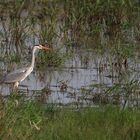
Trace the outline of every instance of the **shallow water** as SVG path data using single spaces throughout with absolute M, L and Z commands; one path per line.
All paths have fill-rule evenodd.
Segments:
M 4 7 L 3 3 L 1 3 L 1 7 L 3 7 L 3 12 L 0 24 L 0 30 L 1 36 L 0 41 L 1 45 L 0 50 L 0 71 L 2 75 L 30 63 L 30 57 L 28 57 L 30 53 L 30 47 L 41 42 L 50 41 L 54 46 L 54 50 L 58 49 L 60 53 L 73 54 L 70 58 L 65 60 L 65 64 L 59 67 L 55 67 L 43 66 L 43 68 L 38 68 L 41 64 L 38 63 L 33 72 L 20 84 L 19 88 L 20 94 L 24 93 L 27 97 L 40 100 L 45 103 L 51 103 L 70 104 L 93 105 L 101 103 L 107 103 L 120 104 L 128 99 L 131 100 L 139 101 L 140 83 L 140 61 L 139 50 L 130 57 L 129 54 L 133 50 L 131 46 L 136 46 L 140 43 L 136 36 L 139 32 L 135 26 L 127 30 L 125 29 L 117 30 L 117 34 L 120 30 L 122 37 L 122 43 L 121 41 L 121 37 L 115 36 L 115 30 L 111 31 L 114 35 L 114 37 L 110 36 L 107 30 L 107 23 L 99 17 L 99 24 L 100 30 L 97 38 L 94 36 L 90 36 L 91 33 L 90 28 L 92 24 L 86 25 L 84 31 L 85 31 L 83 38 L 81 38 L 80 34 L 83 30 L 77 31 L 77 19 L 73 19 L 71 27 L 67 22 L 70 20 L 67 16 L 63 8 L 63 4 L 56 4 L 60 9 L 59 14 L 55 8 L 55 3 L 50 2 L 51 9 L 48 8 L 49 11 L 41 11 L 48 6 L 47 2 L 45 6 L 43 3 L 34 4 L 34 2 L 30 2 L 32 9 L 27 6 L 25 1 L 25 5 L 16 5 L 20 7 L 16 9 L 14 3 L 7 4 L 12 7 Z M 4 96 L 11 94 L 11 89 L 10 85 L 1 85 L 1 94 Z M 16 54 L 22 57 L 20 62 L 11 61 L 8 59 L 15 59 Z M 11 17 L 11 10 L 16 17 Z M 15 9 L 19 14 L 18 17 L 16 11 L 14 14 Z M 113 51 L 112 54 L 110 50 L 110 46 Z M 55 12 L 50 15 L 50 11 Z M 59 15 L 55 18 L 56 13 Z M 46 12 L 43 16 L 42 12 Z M 98 47 L 100 49 L 93 49 Z M 124 52 L 121 54 L 122 49 Z M 123 18 L 121 22 L 124 22 Z M 106 46 L 106 49 L 102 48 Z M 76 27 L 75 30 L 72 28 Z M 118 18 L 116 17 L 112 19 Z
M 136 80 L 140 81 L 139 71 L 140 65 L 138 59 L 131 59 L 127 61 L 127 66 L 122 64 L 121 70 L 119 67 L 112 65 L 116 61 L 110 63 L 109 59 L 112 59 L 112 56 L 108 55 L 102 55 L 96 54 L 92 52 L 86 52 L 86 56 L 88 62 L 84 63 L 80 57 L 85 55 L 85 50 L 79 56 L 75 53 L 72 59 L 66 61 L 64 66 L 60 68 L 48 67 L 38 70 L 36 66 L 34 70 L 22 83 L 21 81 L 19 88 L 20 94 L 24 93 L 28 97 L 32 98 L 36 98 L 41 101 L 45 103 L 57 103 L 65 105 L 75 104 L 80 105 L 78 104 L 85 105 L 94 105 L 101 100 L 103 95 L 103 102 L 108 103 L 113 98 L 109 97 L 114 95 L 113 93 L 106 95 L 106 91 L 110 88 L 117 84 L 120 85 L 124 85 L 128 82 L 132 80 Z M 1 93 L 5 96 L 10 94 L 10 85 L 2 85 L 2 89 Z M 18 67 L 19 64 L 14 63 L 15 67 Z M 1 67 L 7 67 L 6 64 L 4 66 L 2 65 Z M 117 99 L 119 103 L 121 98 Z M 24 59 L 24 64 L 26 61 Z

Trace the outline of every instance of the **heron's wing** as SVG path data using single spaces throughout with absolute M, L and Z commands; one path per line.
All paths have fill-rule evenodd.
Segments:
M 25 67 L 27 68 L 22 68 L 15 70 L 14 71 L 9 73 L 8 76 L 10 74 L 23 73 L 27 71 L 29 67 Z
M 21 68 L 23 69 L 19 69 L 8 74 L 3 77 L 3 82 L 6 83 L 12 83 L 22 80 L 26 74 L 28 68 Z

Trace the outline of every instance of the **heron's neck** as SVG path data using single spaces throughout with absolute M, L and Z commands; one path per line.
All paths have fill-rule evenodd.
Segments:
M 34 48 L 32 52 L 32 58 L 31 67 L 34 68 L 35 60 L 35 55 L 36 49 Z

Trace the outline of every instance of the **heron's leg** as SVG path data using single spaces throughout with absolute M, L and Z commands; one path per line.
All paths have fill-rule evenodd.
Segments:
M 18 88 L 19 82 L 15 82 L 14 85 L 14 89 Z
M 15 82 L 14 84 L 14 88 L 13 88 L 16 93 L 18 92 L 18 88 L 19 82 Z

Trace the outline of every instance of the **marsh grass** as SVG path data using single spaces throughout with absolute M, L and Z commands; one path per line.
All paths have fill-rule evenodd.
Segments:
M 48 52 L 46 55 L 46 52 L 40 52 L 38 56 L 39 56 L 37 62 L 38 63 L 41 65 L 38 67 L 43 67 L 43 65 L 53 67 L 62 67 L 63 66 L 65 61 L 67 57 L 64 53 L 56 52 L 58 51 L 54 51 L 52 52 Z
M 1 52 L 7 60 L 18 62 L 26 46 L 30 44 L 36 44 L 36 40 L 40 43 L 47 41 L 56 44 L 56 50 L 60 42 L 65 50 L 77 47 L 82 46 L 90 48 L 90 51 L 94 51 L 103 54 L 108 51 L 112 56 L 110 65 L 117 63 L 119 66 L 128 59 L 135 56 L 135 52 L 139 52 L 139 40 L 140 42 L 139 33 L 139 2 L 136 0 L 132 1 L 128 0 L 109 1 L 99 0 L 59 0 L 53 1 L 45 0 L 25 1 L 18 0 L 14 1 L 0 1 L 1 22 L 0 20 L 2 30 L 0 31 L 1 43 Z M 101 106 L 98 108 L 80 108 L 78 109 L 58 108 L 54 105 L 43 105 L 39 102 L 25 99 L 24 97 L 12 95 L 5 100 L 1 96 L 0 101 L 0 139 L 14 139 L 42 139 L 47 140 L 51 139 L 60 140 L 66 139 L 69 140 L 73 139 L 88 140 L 98 139 L 105 140 L 113 139 L 117 140 L 124 139 L 130 140 L 135 139 L 140 139 L 140 117 L 139 104 L 136 111 L 126 107 L 124 111 L 115 106 Z M 60 51 L 55 51 L 52 53 L 45 54 L 40 52 L 37 61 L 40 68 L 47 65 L 48 66 L 58 67 L 63 65 L 68 58 L 67 53 L 61 53 Z M 122 92 L 131 97 L 132 93 L 138 93 L 139 96 L 139 92 L 134 92 L 136 83 L 132 81 L 132 83 L 127 82 L 122 88 L 122 85 L 112 87 L 107 90 L 108 94 L 122 94 Z M 115 55 L 115 61 L 112 59 Z M 61 40 L 58 44 L 57 40 Z M 69 56 L 73 59 L 73 55 Z
M 96 139 L 102 140 L 103 139 L 113 139 L 117 140 L 122 139 L 140 139 L 140 118 L 139 120 L 140 110 L 133 110 L 129 109 L 121 110 L 120 108 L 111 106 L 100 106 L 100 108 L 79 108 L 78 110 L 74 108 L 69 109 L 64 107 L 63 108 L 59 108 L 54 105 L 43 105 L 39 102 L 35 101 L 25 101 L 23 96 L 13 96 L 13 95 L 8 98 L 5 103 L 1 98 L 0 107 L 0 138 L 4 140 L 5 139 L 40 139 L 44 140 L 46 139 L 50 140 L 54 139 L 58 140 L 69 139 L 67 140 L 76 139 L 80 139 L 82 140 L 87 139 L 91 140 Z
M 122 59 L 126 59 L 131 56 L 135 55 L 133 49 L 138 50 L 139 46 L 137 45 L 139 42 L 139 5 L 138 1 L 121 0 L 115 1 L 91 0 L 88 1 L 84 0 L 80 1 L 70 0 L 72 1 L 67 0 L 47 1 L 43 0 L 39 1 L 37 0 L 28 2 L 19 0 L 17 1 L 3 1 L 0 3 L 1 11 L 1 25 L 2 29 L 0 32 L 1 39 L 5 42 L 1 44 L 5 49 L 5 55 L 13 55 L 13 52 L 17 54 L 22 55 L 26 46 L 28 46 L 27 42 L 30 44 L 36 44 L 36 42 L 43 43 L 46 41 L 50 42 L 59 47 L 59 43 L 62 43 L 61 47 L 65 49 L 69 49 L 69 45 L 76 44 L 76 46 L 84 46 L 88 48 L 92 48 L 91 51 L 103 52 L 107 49 L 112 51 L 108 53 L 118 54 L 118 51 Z M 62 62 L 56 53 L 52 56 L 55 57 L 55 64 L 49 64 L 57 66 L 62 63 Z M 65 56 L 63 59 L 67 59 Z M 56 59 L 58 60 L 56 65 Z
M 108 37 L 109 41 L 115 39 L 122 39 L 123 41 L 130 41 L 134 43 L 135 40 L 138 40 L 139 28 L 138 30 L 139 16 L 139 4 L 136 0 L 132 2 L 127 0 L 110 1 L 96 0 L 92 1 L 92 0 L 87 1 L 85 0 L 80 1 L 80 0 L 75 1 L 73 0 L 69 1 L 67 0 L 61 1 L 63 0 L 58 0 L 54 2 L 52 1 L 40 1 L 36 0 L 32 2 L 30 0 L 29 4 L 26 0 L 25 1 L 5 2 L 1 2 L 0 4 L 2 16 L 1 20 L 3 24 L 4 32 L 0 32 L 8 39 L 8 34 L 12 34 L 11 35 L 10 43 L 12 40 L 16 46 L 16 47 L 22 43 L 24 43 L 23 39 L 24 40 L 32 34 L 39 37 L 40 42 L 49 41 L 55 40 L 58 36 L 58 30 L 62 33 L 66 35 L 64 39 L 68 40 L 69 32 L 70 31 L 71 40 L 68 41 L 73 41 L 81 44 L 84 43 L 87 47 L 89 44 L 88 40 L 92 40 L 94 42 L 104 42 Z M 129 40 L 129 34 L 133 39 L 134 40 Z M 25 10 L 28 14 L 24 15 Z M 38 25 L 38 30 L 36 25 Z

